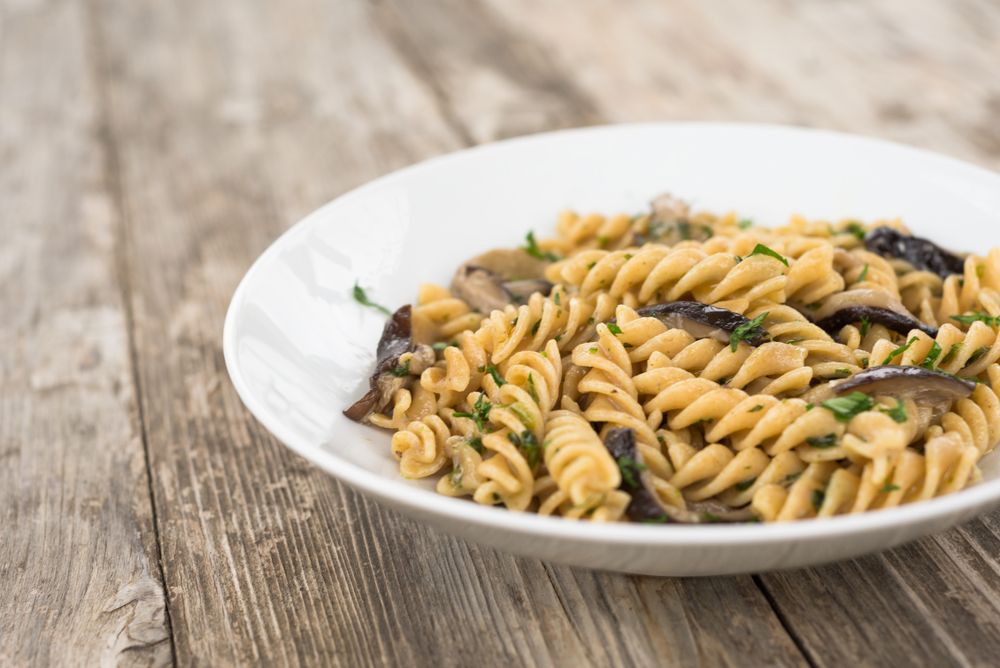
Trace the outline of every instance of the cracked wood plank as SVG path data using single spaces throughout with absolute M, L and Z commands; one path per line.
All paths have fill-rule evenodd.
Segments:
M 83 7 L 77 3 L 30 3 L 0 1 L 0 264 L 0 490 L 0 584 L 0 665 L 166 665 L 171 657 L 163 589 L 157 559 L 151 503 L 133 385 L 125 311 L 117 275 L 116 212 L 99 137 L 101 120 L 100 88 L 91 69 L 93 47 Z

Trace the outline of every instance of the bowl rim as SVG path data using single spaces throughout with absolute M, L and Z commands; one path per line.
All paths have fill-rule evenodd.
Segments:
M 593 544 L 662 545 L 765 545 L 795 540 L 826 539 L 891 530 L 913 524 L 929 524 L 941 518 L 981 512 L 989 506 L 1000 505 L 1000 479 L 988 481 L 951 494 L 893 508 L 810 521 L 774 523 L 682 525 L 644 525 L 640 523 L 603 523 L 581 522 L 482 505 L 463 498 L 454 498 L 411 485 L 401 477 L 394 479 L 358 466 L 319 444 L 304 442 L 252 393 L 237 360 L 237 333 L 235 320 L 249 285 L 255 276 L 283 246 L 327 218 L 330 212 L 348 201 L 446 162 L 468 160 L 497 150 L 569 137 L 625 132 L 672 131 L 759 133 L 800 136 L 849 143 L 872 150 L 895 152 L 898 156 L 938 163 L 940 167 L 963 172 L 966 178 L 985 179 L 1000 187 L 1000 175 L 990 170 L 929 150 L 862 135 L 788 125 L 697 121 L 679 122 L 617 123 L 549 131 L 485 143 L 432 157 L 381 176 L 345 192 L 302 218 L 279 236 L 257 257 L 240 281 L 229 304 L 223 327 L 223 351 L 227 371 L 240 399 L 255 418 L 285 446 L 354 489 L 393 506 L 487 528 Z

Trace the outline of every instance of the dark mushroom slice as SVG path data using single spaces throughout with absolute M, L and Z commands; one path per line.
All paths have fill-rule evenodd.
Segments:
M 641 307 L 637 312 L 640 316 L 656 318 L 669 328 L 685 330 L 695 338 L 712 338 L 729 344 L 732 336 L 737 330 L 741 331 L 741 340 L 753 346 L 761 345 L 771 339 L 767 330 L 760 326 L 752 326 L 752 322 L 744 316 L 724 308 L 709 305 L 693 301 L 679 301 Z
M 648 242 L 671 244 L 689 240 L 703 241 L 714 236 L 711 226 L 690 222 L 690 207 L 688 203 L 672 195 L 665 193 L 653 199 L 650 203 L 650 212 L 645 231 L 635 236 L 633 243 L 638 246 Z
M 868 233 L 865 238 L 865 247 L 870 251 L 882 256 L 902 259 L 919 269 L 930 271 L 944 278 L 953 274 L 962 274 L 964 270 L 964 258 L 956 254 L 941 248 L 929 240 L 905 234 L 889 227 L 879 227 Z
M 933 338 L 937 336 L 937 329 L 924 323 L 912 315 L 899 300 L 885 290 L 871 289 L 857 289 L 836 294 L 827 299 L 821 308 L 812 312 L 807 308 L 796 308 L 813 322 L 829 334 L 835 335 L 846 325 L 867 320 L 872 323 L 880 324 L 895 332 L 905 335 L 915 329 L 919 329 Z
M 455 273 L 451 286 L 454 294 L 480 313 L 489 313 L 512 303 L 524 303 L 535 291 L 547 295 L 554 285 L 544 278 L 544 270 L 548 263 L 528 254 L 522 249 L 496 249 L 475 257 L 462 264 Z
M 912 401 L 919 413 L 915 416 L 918 426 L 916 434 L 921 436 L 926 428 L 952 408 L 954 402 L 970 396 L 975 388 L 975 383 L 946 373 L 915 366 L 890 366 L 874 367 L 858 374 L 849 379 L 829 384 L 834 395 L 841 396 L 857 391 L 873 396 L 889 396 L 901 401 Z
M 377 347 L 375 371 L 370 378 L 370 390 L 361 398 L 342 413 L 353 421 L 366 422 L 372 413 L 383 411 L 390 403 L 395 392 L 412 381 L 413 376 L 418 375 L 435 361 L 435 354 L 432 347 L 420 344 L 414 345 L 411 336 L 411 305 L 405 305 L 394 313 L 386 323 Z M 410 352 L 408 363 L 400 364 L 400 358 Z
M 754 522 L 755 518 L 749 509 L 731 509 L 721 504 L 711 502 L 693 503 L 689 509 L 681 509 L 662 503 L 653 488 L 651 474 L 646 470 L 636 443 L 634 431 L 628 428 L 614 428 L 605 435 L 604 444 L 623 472 L 620 488 L 631 496 L 631 500 L 626 509 L 626 515 L 636 522 L 698 524 L 721 522 Z

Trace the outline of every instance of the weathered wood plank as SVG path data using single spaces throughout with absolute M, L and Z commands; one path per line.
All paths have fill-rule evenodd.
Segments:
M 745 120 L 802 123 L 891 138 L 921 145 L 996 168 L 1000 166 L 1000 133 L 994 120 L 1000 95 L 994 67 L 1000 56 L 1000 15 L 986 3 L 804 3 L 678 2 L 668 12 L 657 2 L 618 3 L 609 0 L 589 3 L 586 12 L 574 11 L 575 3 L 491 0 L 490 5 L 521 39 L 547 45 L 551 66 L 573 70 L 578 93 L 589 97 L 600 114 L 617 121 L 659 119 Z M 881 555 L 816 569 L 765 575 L 759 579 L 806 654 L 817 665 L 888 665 L 908 658 L 929 665 L 987 665 L 996 661 L 1000 634 L 998 553 L 998 513 L 960 528 Z
M 109 46 L 104 71 L 116 75 L 111 88 L 112 132 L 124 183 L 138 360 L 169 600 L 179 661 L 338 662 L 347 665 L 433 663 L 460 665 L 502 661 L 522 664 L 647 663 L 659 655 L 736 664 L 749 653 L 788 666 L 802 661 L 750 578 L 702 582 L 641 580 L 553 568 L 449 539 L 384 511 L 336 484 L 276 444 L 245 412 L 224 377 L 219 335 L 227 298 L 250 261 L 281 229 L 309 208 L 359 181 L 429 154 L 455 148 L 463 135 L 438 113 L 440 103 L 381 38 L 364 3 L 293 2 L 278 7 L 224 2 L 135 3 L 105 0 L 99 18 Z M 734 625 L 726 609 L 730 604 L 742 611 Z M 133 49 L 138 34 L 145 48 Z
M 99 139 L 101 109 L 99 87 L 91 73 L 92 44 L 82 8 L 77 2 L 28 3 L 0 1 L 0 249 L 0 524 L 0 665 L 162 665 L 170 662 L 171 652 L 152 518 L 152 509 L 132 379 L 125 311 L 117 279 L 115 234 L 119 221 Z

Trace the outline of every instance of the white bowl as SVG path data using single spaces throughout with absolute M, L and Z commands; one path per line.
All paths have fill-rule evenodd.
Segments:
M 447 283 L 458 262 L 487 248 L 516 246 L 531 228 L 544 237 L 552 231 L 558 210 L 614 212 L 643 210 L 651 197 L 667 190 L 711 211 L 737 210 L 763 224 L 779 224 L 796 211 L 811 217 L 870 219 L 901 216 L 913 230 L 959 249 L 980 251 L 1000 242 L 1000 176 L 942 156 L 877 140 L 795 128 L 718 124 L 653 124 L 609 126 L 544 134 L 474 148 L 424 162 L 376 180 L 334 200 L 291 228 L 256 261 L 235 292 L 225 323 L 224 352 L 232 382 L 250 411 L 283 443 L 351 487 L 407 515 L 464 538 L 525 555 L 578 566 L 657 575 L 701 575 L 752 572 L 814 564 L 880 550 L 959 523 L 1000 504 L 1000 469 L 995 457 L 984 461 L 984 482 L 960 493 L 899 508 L 831 519 L 782 524 L 683 526 L 628 524 L 601 525 L 506 511 L 436 494 L 430 482 L 404 481 L 389 448 L 389 434 L 348 421 L 340 412 L 364 392 L 384 318 L 352 301 L 351 288 L 358 280 L 374 299 L 393 309 L 413 299 L 419 282 Z

